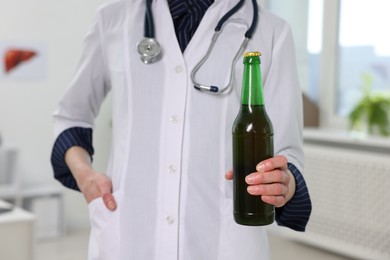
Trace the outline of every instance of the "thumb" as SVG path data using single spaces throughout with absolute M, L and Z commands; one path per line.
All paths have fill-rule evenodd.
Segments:
M 105 193 L 102 198 L 104 203 L 107 208 L 108 209 L 112 211 L 116 210 L 117 206 L 114 196 L 110 193 Z
M 103 201 L 108 210 L 114 211 L 117 207 L 117 205 L 114 197 L 111 192 L 112 190 L 112 185 L 110 181 L 104 185 L 102 185 L 101 188 L 101 192 Z

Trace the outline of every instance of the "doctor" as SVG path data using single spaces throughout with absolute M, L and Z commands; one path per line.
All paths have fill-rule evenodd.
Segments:
M 149 7 L 155 21 L 147 18 L 145 0 L 116 0 L 101 7 L 87 36 L 77 72 L 54 114 L 56 139 L 51 158 L 55 177 L 67 187 L 81 191 L 88 202 L 91 227 L 89 250 L 89 260 L 235 260 L 239 259 L 256 260 L 269 259 L 266 228 L 242 226 L 234 222 L 232 208 L 232 160 L 231 127 L 239 108 L 243 65 L 241 55 L 235 64 L 234 57 L 243 42 L 244 36 L 253 23 L 254 11 L 258 14 L 258 23 L 244 50 L 258 50 L 262 52 L 262 68 L 266 108 L 274 127 L 275 157 L 258 164 L 257 171 L 248 178 L 249 192 L 277 207 L 276 220 L 278 224 L 303 232 L 311 211 L 310 197 L 301 173 L 303 168 L 302 133 L 302 103 L 296 68 L 293 43 L 290 29 L 284 21 L 263 9 L 256 11 L 251 1 L 246 0 L 223 25 L 217 41 L 208 58 L 190 79 L 192 71 L 207 52 L 216 26 L 223 16 L 237 4 L 238 0 L 153 0 Z M 110 90 L 113 96 L 112 133 L 112 148 L 107 171 L 104 175 L 93 170 L 91 164 L 93 152 L 92 139 L 94 120 L 104 99 Z M 149 28 L 161 49 L 155 61 L 147 63 L 141 60 L 138 45 Z M 208 86 L 233 86 L 224 92 L 215 94 L 195 89 L 193 80 Z

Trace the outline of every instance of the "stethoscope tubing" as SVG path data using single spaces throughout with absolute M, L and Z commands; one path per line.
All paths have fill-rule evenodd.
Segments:
M 227 85 L 221 89 L 217 86 L 211 85 L 205 85 L 197 82 L 196 78 L 196 74 L 201 67 L 208 59 L 221 32 L 223 24 L 235 13 L 243 6 L 245 0 L 241 0 L 221 18 L 216 27 L 209 47 L 204 57 L 196 64 L 191 73 L 190 77 L 194 85 L 194 88 L 198 90 L 207 92 L 211 94 L 218 94 L 229 93 L 231 89 L 233 84 L 234 78 L 235 65 L 244 52 L 247 47 L 249 41 L 252 37 L 254 33 L 257 26 L 258 20 L 258 6 L 256 0 L 252 0 L 253 8 L 253 17 L 252 22 L 249 28 L 246 32 L 243 40 L 238 51 L 237 51 L 235 56 L 231 65 L 230 72 L 229 81 Z
M 152 0 L 146 0 L 146 10 L 144 27 L 144 37 L 147 38 L 155 38 L 154 26 L 154 22 L 152 10 L 151 8 Z
M 207 61 L 218 38 L 221 32 L 222 31 L 215 31 L 213 35 L 211 43 L 206 54 L 195 66 L 191 72 L 190 77 L 195 89 L 202 91 L 206 91 L 212 94 L 217 94 L 228 93 L 233 83 L 234 79 L 234 69 L 235 65 L 238 60 L 242 55 L 246 48 L 250 39 L 250 38 L 245 37 L 241 44 L 239 49 L 236 54 L 234 58 L 230 68 L 230 72 L 229 81 L 227 85 L 221 89 L 217 86 L 212 85 L 210 86 L 202 84 L 196 81 L 196 74 L 203 64 Z
M 245 32 L 244 39 L 241 44 L 239 49 L 236 54 L 231 65 L 230 72 L 229 82 L 225 87 L 221 88 L 212 85 L 210 86 L 202 84 L 196 81 L 196 74 L 209 57 L 222 30 L 224 23 L 242 7 L 245 1 L 246 0 L 240 0 L 237 4 L 226 13 L 218 22 L 215 28 L 209 48 L 203 58 L 196 64 L 191 73 L 190 77 L 194 85 L 194 88 L 201 91 L 205 91 L 212 94 L 227 93 L 231 88 L 234 78 L 234 70 L 236 62 L 245 50 L 256 29 L 258 21 L 258 6 L 256 0 L 252 0 L 253 8 L 253 17 L 252 22 L 248 30 Z M 146 0 L 146 8 L 144 28 L 144 39 L 137 44 L 137 49 L 141 56 L 141 59 L 146 65 L 154 62 L 161 58 L 161 49 L 158 43 L 155 39 L 154 23 L 153 18 L 152 7 L 151 9 L 152 0 Z

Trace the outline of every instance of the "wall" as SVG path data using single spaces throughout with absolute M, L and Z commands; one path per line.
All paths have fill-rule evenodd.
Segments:
M 307 50 L 308 16 L 309 0 L 292 1 L 278 0 L 265 0 L 265 7 L 269 10 L 281 17 L 287 21 L 291 27 L 293 34 L 295 45 L 296 51 L 296 55 L 298 67 L 298 72 L 301 86 L 304 92 L 309 93 L 309 72 L 310 74 L 309 68 L 310 64 L 308 59 Z
M 61 1 L 39 0 L 32 1 L 24 0 L 0 1 L 0 44 L 7 42 L 20 43 L 42 46 L 46 51 L 46 58 L 44 64 L 43 77 L 36 79 L 13 79 L 0 74 L 0 133 L 3 140 L 3 145 L 16 147 L 20 150 L 17 168 L 22 181 L 25 185 L 40 184 L 51 184 L 61 186 L 52 177 L 52 172 L 49 158 L 53 142 L 52 123 L 52 114 L 61 96 L 71 79 L 76 67 L 81 49 L 81 43 L 93 19 L 96 9 L 105 0 L 93 0 L 81 1 L 73 0 Z M 97 128 L 94 142 L 97 153 L 95 157 L 95 167 L 100 171 L 104 171 L 109 148 L 110 122 L 110 98 L 104 104 L 96 124 Z M 66 226 L 70 228 L 87 227 L 88 223 L 86 207 L 84 200 L 80 194 L 63 188 L 65 197 Z

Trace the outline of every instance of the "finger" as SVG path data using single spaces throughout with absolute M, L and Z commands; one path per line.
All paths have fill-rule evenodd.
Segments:
M 282 155 L 277 155 L 277 156 L 265 160 L 261 162 L 256 166 L 256 170 L 259 172 L 266 172 L 271 171 L 278 168 L 283 170 L 286 169 L 287 169 L 287 162 L 288 162 L 286 157 Z
M 229 171 L 225 173 L 225 179 L 228 180 L 232 180 L 233 178 L 233 170 L 229 170 Z
M 286 185 L 289 181 L 290 177 L 286 171 L 279 170 L 275 170 L 273 171 L 264 173 L 263 171 L 262 173 L 256 172 L 251 174 L 247 176 L 246 176 L 245 180 L 247 184 L 252 185 L 268 183 L 286 183 Z
M 286 199 L 285 197 L 280 195 L 281 196 L 261 196 L 262 201 L 264 201 L 264 202 L 275 206 L 276 207 L 281 207 L 285 205 L 286 203 Z
M 101 179 L 101 183 L 99 186 L 102 196 L 103 201 L 105 205 L 108 209 L 113 211 L 116 209 L 117 205 L 115 199 L 112 194 L 112 181 L 105 176 L 103 177 L 105 178 Z
M 252 195 L 267 195 L 272 196 L 285 195 L 287 192 L 287 188 L 285 185 L 278 183 L 273 183 L 275 184 L 258 185 L 248 186 L 247 189 L 248 193 Z
M 116 202 L 114 197 L 111 193 L 108 193 L 104 194 L 102 198 L 104 203 L 107 208 L 108 209 L 112 211 L 114 211 L 117 207 Z

